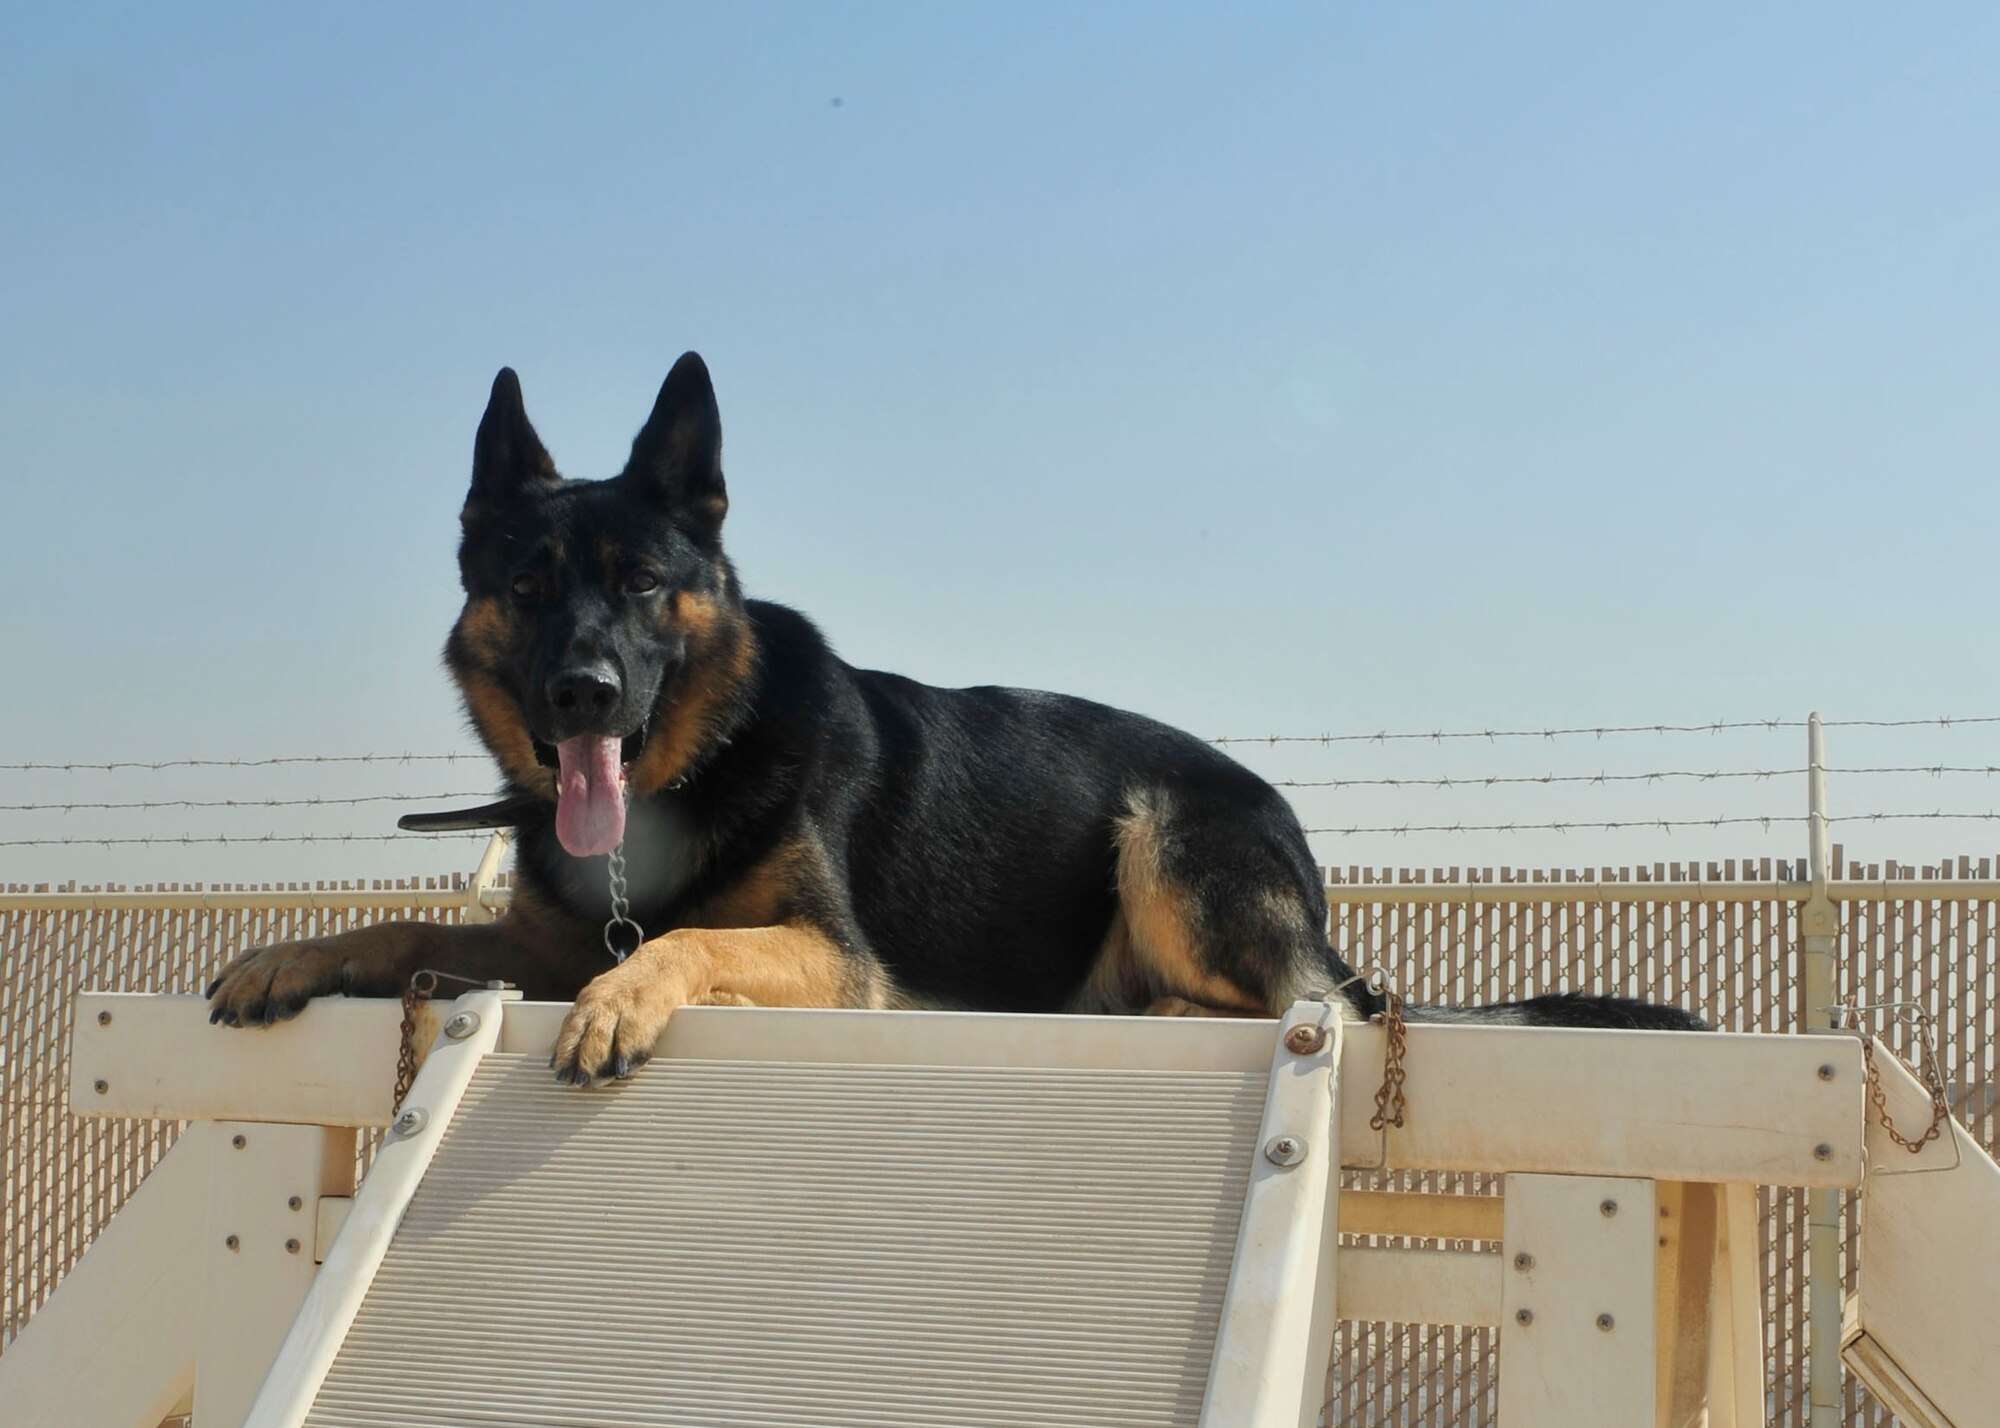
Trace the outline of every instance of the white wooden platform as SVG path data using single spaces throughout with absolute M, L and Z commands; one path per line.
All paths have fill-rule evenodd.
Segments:
M 543 1062 L 565 1008 L 485 990 L 426 1011 L 424 1068 L 362 1186 L 352 1185 L 354 1129 L 390 1125 L 397 1005 L 329 1000 L 265 1032 L 211 1028 L 199 999 L 88 995 L 78 1007 L 70 1096 L 79 1113 L 189 1120 L 184 1136 L 0 1361 L 0 1423 L 145 1427 L 190 1404 L 198 1426 L 440 1423 L 1142 1425 L 1297 1428 L 1319 1422 L 1334 1318 L 1498 1326 L 1501 1423 L 1526 1428 L 1763 1423 L 1755 1185 L 1864 1188 L 1862 1290 L 1851 1309 L 1848 1360 L 1917 1424 L 1986 1425 L 2000 1391 L 2000 1174 L 1970 1140 L 1891 1161 L 1868 1126 L 1860 1042 L 1851 1039 L 1417 1026 L 1409 1031 L 1406 1127 L 1369 1129 L 1385 1037 L 1302 1003 L 1282 1023 L 701 1008 L 683 1011 L 633 1082 L 582 1092 L 555 1086 Z M 1340 1166 L 1470 1170 L 1505 1175 L 1501 1198 L 1338 1193 Z M 1482 1241 L 1485 1251 L 1343 1246 L 1341 1233 Z M 1905 1118 L 1917 1084 L 1878 1053 Z M 1325 1027 L 1323 1045 L 1288 1050 L 1290 1027 Z

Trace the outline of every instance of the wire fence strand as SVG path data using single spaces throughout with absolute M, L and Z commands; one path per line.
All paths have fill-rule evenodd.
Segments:
M 489 837 L 491 829 L 468 830 L 409 830 L 385 834 L 354 834 L 174 835 L 100 837 L 76 836 L 0 840 L 0 847 L 91 847 L 243 844 L 385 843 L 415 838 L 436 839 Z
M 1416 730 L 1338 733 L 1221 736 L 1208 741 L 1216 745 L 1337 744 L 1359 743 L 1545 740 L 1633 735 L 1710 734 L 1741 730 L 1777 731 L 1806 729 L 1807 720 L 1771 718 L 1767 719 L 1728 719 L 1679 724 L 1667 723 L 1526 728 L 1492 728 L 1464 730 Z M 1822 728 L 1934 728 L 1948 730 L 1963 726 L 2000 724 L 2000 715 L 1986 716 L 1939 716 L 1899 719 L 1822 719 Z
M 158 800 L 123 802 L 63 802 L 0 804 L 0 812 L 41 812 L 114 811 L 275 808 L 355 806 L 385 803 L 441 802 L 475 798 L 492 798 L 492 790 L 423 794 L 390 794 L 344 797 L 314 797 L 282 799 Z
M 1360 743 L 1538 740 L 1636 735 L 1711 734 L 1744 730 L 1771 731 L 1804 729 L 1808 721 L 1792 718 L 1717 719 L 1690 723 L 1652 723 L 1467 729 L 1393 730 L 1219 736 L 1207 741 L 1219 746 L 1302 744 L 1325 745 Z M 294 765 L 410 764 L 485 760 L 485 752 L 469 750 L 427 753 L 368 753 L 348 755 L 283 755 L 249 759 L 130 759 L 106 761 L 53 760 L 0 763 L 0 772 L 88 772 L 263 768 Z M 2000 715 L 1978 716 L 1939 715 L 1913 718 L 1821 720 L 1823 728 L 1930 728 L 1941 729 L 2000 724 Z
M 1604 820 L 1586 818 L 1537 822 L 1398 824 L 1307 827 L 1305 833 L 1330 836 L 1430 834 L 1551 832 L 1555 833 L 1644 830 L 1672 832 L 1683 829 L 1715 829 L 1734 826 L 1759 826 L 1767 830 L 1776 826 L 1809 822 L 1810 814 L 1787 814 L 1684 818 Z M 2000 822 L 2000 812 L 1899 811 L 1852 814 L 1826 818 L 1832 824 L 1920 821 L 1953 822 Z
M 479 751 L 419 754 L 413 753 L 328 756 L 310 755 L 278 756 L 255 759 L 208 759 L 124 760 L 104 762 L 70 761 L 21 762 L 0 764 L 0 772 L 53 772 L 158 771 L 173 769 L 220 769 L 265 768 L 290 765 L 409 764 L 487 760 L 488 755 Z
M 1372 787 L 1404 789 L 1486 788 L 1527 785 L 1606 785 L 1639 782 L 1749 780 L 1765 780 L 1778 777 L 1804 776 L 1809 770 L 1800 768 L 1707 771 L 1675 769 L 1622 773 L 1515 775 L 1423 776 L 1269 781 L 1277 788 L 1349 788 Z

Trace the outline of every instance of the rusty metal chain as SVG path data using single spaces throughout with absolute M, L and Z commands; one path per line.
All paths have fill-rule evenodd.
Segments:
M 417 1055 L 415 1043 L 417 1004 L 434 993 L 437 978 L 435 973 L 424 969 L 413 973 L 401 994 L 402 1017 L 392 1110 L 400 1110 L 414 1080 L 417 1069 Z
M 416 1040 L 418 1003 L 434 998 L 439 980 L 448 980 L 473 988 L 502 989 L 509 985 L 500 981 L 488 981 L 425 968 L 413 972 L 401 995 L 402 1014 L 394 1097 L 394 1108 L 400 1109 L 414 1081 L 418 1068 Z
M 1865 1034 L 1862 1039 L 1868 1090 L 1878 1121 L 1892 1141 L 1913 1155 L 1921 1152 L 1924 1146 L 1939 1138 L 1950 1115 L 1949 1104 L 1941 1078 L 1935 1069 L 1935 1055 L 1927 1055 L 1916 1070 L 1931 1098 L 1932 1117 L 1928 1128 L 1917 1138 L 1907 1137 L 1894 1125 L 1886 1103 L 1875 1058 L 1875 1039 Z M 1924 1033 L 1928 1049 L 1929 1030 L 1927 1017 L 1924 1022 Z
M 1384 983 L 1378 988 L 1385 1008 L 1370 1019 L 1386 1028 L 1386 1046 L 1383 1082 L 1375 1097 L 1376 1111 L 1370 1122 L 1371 1129 L 1381 1131 L 1390 1125 L 1401 1129 L 1405 1123 L 1406 1101 L 1404 1092 L 1406 1036 L 1402 995 Z

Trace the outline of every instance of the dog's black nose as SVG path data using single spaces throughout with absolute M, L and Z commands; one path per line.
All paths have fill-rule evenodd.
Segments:
M 548 683 L 548 697 L 553 708 L 565 714 L 591 715 L 608 713 L 616 706 L 622 695 L 622 686 L 615 671 L 608 665 L 598 663 L 562 670 L 553 676 Z

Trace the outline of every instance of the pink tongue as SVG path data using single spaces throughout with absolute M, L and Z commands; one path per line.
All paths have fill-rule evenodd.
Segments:
M 580 857 L 607 854 L 623 840 L 626 812 L 620 777 L 620 740 L 606 737 L 578 736 L 557 744 L 559 766 L 556 828 L 559 841 L 568 853 Z

